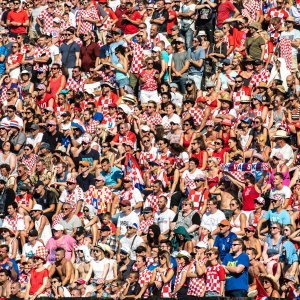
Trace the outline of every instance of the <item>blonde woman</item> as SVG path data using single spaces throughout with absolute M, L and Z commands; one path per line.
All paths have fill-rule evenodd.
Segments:
M 230 220 L 231 230 L 231 232 L 233 232 L 240 238 L 244 236 L 245 234 L 245 229 L 247 226 L 247 219 L 246 214 L 244 214 L 241 210 L 242 205 L 241 204 L 238 200 L 234 199 L 232 199 L 230 203 L 230 208 L 233 212 L 233 214 Z

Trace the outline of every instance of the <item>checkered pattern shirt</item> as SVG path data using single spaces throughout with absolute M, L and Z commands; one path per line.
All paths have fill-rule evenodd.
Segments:
M 144 56 L 144 50 L 149 49 L 151 49 L 151 44 L 150 42 L 146 42 L 146 43 L 142 45 L 134 42 L 132 41 L 129 42 L 129 47 L 130 47 L 133 53 L 133 56 L 131 64 L 130 72 L 136 74 L 138 74 L 142 67 L 142 60 Z
M 147 196 L 146 201 L 145 199 L 144 207 L 148 207 L 150 206 L 153 210 L 154 213 L 158 211 L 158 201 L 159 197 L 163 196 L 168 197 L 168 194 L 164 193 L 160 193 L 157 195 L 156 195 L 152 193 L 151 194 Z
M 183 273 L 187 273 L 189 268 L 189 265 L 187 265 L 183 267 L 179 265 L 178 264 L 177 269 L 175 280 L 174 288 L 176 288 L 177 285 L 179 285 Z M 186 284 L 185 285 L 186 287 Z M 176 296 L 175 297 L 176 299 Z
M 188 199 L 193 201 L 194 206 L 194 210 L 199 211 L 197 210 L 201 210 L 205 200 L 208 198 L 208 190 L 206 189 L 204 189 L 200 191 L 198 191 L 194 189 L 195 190 L 191 190 L 188 196 Z
M 255 73 L 252 77 L 251 82 L 250 80 L 250 85 L 254 86 L 252 87 L 254 88 L 261 82 L 268 83 L 269 78 L 270 76 L 270 72 L 268 70 L 264 69 L 262 69 L 260 73 Z
M 109 105 L 112 104 L 116 104 L 116 102 L 118 98 L 115 93 L 110 93 L 110 94 L 106 96 L 102 96 L 100 97 L 98 102 L 98 106 L 102 107 L 102 111 L 103 115 L 107 115 L 109 110 Z
M 172 280 L 166 283 L 163 282 L 161 274 L 158 272 L 157 271 L 155 281 L 157 281 L 161 283 L 162 285 L 160 297 L 163 298 L 172 298 L 172 294 L 171 296 L 172 290 Z M 166 276 L 169 269 L 168 269 L 164 271 L 164 276 Z
M 25 291 L 28 283 L 29 283 L 30 274 L 26 274 L 22 272 L 19 277 L 19 282 L 21 285 L 21 291 Z
M 25 230 L 25 223 L 24 218 L 21 214 L 17 213 L 15 218 L 11 217 L 13 216 L 8 215 L 4 218 L 3 225 L 4 227 L 6 224 L 10 225 L 15 232 Z
M 79 201 L 83 201 L 85 197 L 84 196 L 83 190 L 78 186 L 76 186 L 74 190 L 71 192 L 70 192 L 66 189 L 63 191 L 59 199 L 60 202 L 65 203 L 69 203 L 74 209 L 75 211 L 78 200 Z
M 203 273 L 203 275 L 192 278 L 190 278 L 187 295 L 192 296 L 194 296 L 203 297 L 205 293 L 206 288 L 205 281 L 205 276 Z M 190 271 L 196 273 L 196 262 L 194 261 Z M 207 259 L 200 261 L 200 264 L 205 264 L 206 260 Z
M 84 90 L 84 85 L 85 79 L 81 77 L 79 81 L 77 81 L 72 77 L 70 78 L 69 78 L 66 85 L 66 89 L 71 90 L 73 90 L 75 92 L 80 92 L 78 91 L 83 92 Z
M 189 109 L 189 112 L 191 116 L 193 119 L 195 126 L 200 126 L 204 115 L 204 112 L 205 110 L 195 107 L 193 107 Z
M 143 288 L 143 286 L 147 283 L 149 283 L 152 275 L 152 272 L 149 270 L 145 268 L 143 271 L 139 272 L 139 277 L 138 282 L 141 288 Z M 144 298 L 148 298 L 149 296 L 149 289 L 147 289 L 144 294 L 143 297 Z
M 44 56 L 51 57 L 51 52 L 50 48 L 46 46 L 47 47 L 40 48 L 42 47 L 36 47 L 34 51 L 34 58 L 39 58 L 43 55 Z M 48 65 L 46 64 L 35 63 L 33 67 L 34 70 L 38 70 L 41 66 L 46 72 L 48 69 Z
M 45 33 L 50 32 L 50 31 L 53 26 L 53 20 L 55 17 L 55 15 L 59 15 L 60 16 L 62 15 L 62 11 L 61 11 L 57 8 L 55 9 L 53 13 L 48 12 L 48 8 L 47 8 L 41 12 L 37 17 L 39 19 L 43 22 L 43 33 Z
M 225 280 L 226 275 L 225 272 L 224 268 L 219 264 L 218 264 L 214 266 L 208 266 L 206 270 L 206 292 L 211 291 L 217 292 L 219 295 L 221 291 L 221 281 Z
M 152 148 L 148 151 L 143 151 L 140 153 L 139 160 L 140 165 L 145 165 L 145 164 L 156 160 L 157 158 L 157 148 L 153 147 L 150 147 Z
M 92 5 L 86 9 L 82 9 L 78 11 L 76 18 L 77 28 L 79 25 L 79 20 L 81 25 L 78 32 L 81 34 L 83 34 L 87 32 L 91 32 L 92 31 L 94 26 L 93 23 L 83 20 L 86 18 L 100 21 L 99 18 L 97 11 L 94 5 Z
M 90 120 L 89 123 L 84 123 L 86 129 L 86 133 L 87 132 L 91 134 L 95 134 L 97 129 L 97 127 L 99 124 L 99 122 L 95 120 Z
M 105 186 L 104 187 L 100 189 L 96 189 L 95 186 L 90 186 L 88 190 L 86 191 L 85 196 L 85 203 L 89 205 L 91 205 L 96 209 L 98 214 L 107 212 L 107 205 L 108 203 L 112 203 L 112 198 L 113 194 L 109 188 Z
M 244 3 L 243 4 L 244 9 L 242 9 L 242 14 L 243 16 L 248 18 L 250 22 L 255 22 L 256 20 L 257 11 L 260 11 L 261 9 L 260 3 L 256 0 L 251 0 Z
M 158 125 L 162 123 L 162 119 L 161 115 L 157 112 L 153 115 L 150 115 L 146 112 L 144 112 L 141 119 L 142 120 L 153 126 Z
M 38 157 L 35 153 L 32 157 L 29 157 L 27 158 L 23 156 L 21 160 L 21 163 L 25 164 L 28 169 L 29 174 L 30 173 L 32 172 L 35 165 L 37 161 Z
M 141 220 L 139 226 L 138 231 L 142 232 L 143 233 L 147 234 L 150 226 L 153 225 L 154 221 L 154 218 L 152 217 L 146 220 L 145 219 Z

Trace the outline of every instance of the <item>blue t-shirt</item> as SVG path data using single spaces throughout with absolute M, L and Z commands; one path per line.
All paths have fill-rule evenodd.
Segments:
M 111 45 L 110 43 L 110 50 L 111 58 L 111 62 L 116 65 L 118 62 L 118 58 L 115 54 L 115 50 L 118 46 L 122 45 L 122 47 L 125 43 L 125 41 L 121 40 L 122 41 L 112 43 Z
M 166 62 L 167 66 L 169 62 L 169 54 L 165 51 L 163 50 L 161 53 L 162 60 Z M 163 78 L 166 82 L 169 78 L 168 68 L 167 68 L 165 73 L 163 77 Z
M 9 266 L 8 263 L 0 264 L 0 268 L 3 269 L 11 270 L 12 269 L 13 268 L 19 277 L 19 270 L 18 265 L 14 259 L 9 259 L 9 261 L 11 261 L 13 266 L 12 267 L 12 268 Z
M 201 59 L 205 60 L 205 52 L 203 48 L 201 47 L 197 50 L 195 52 L 193 48 L 188 49 L 188 54 L 189 52 L 190 57 L 192 60 L 197 61 Z M 189 72 L 188 73 L 192 75 L 202 75 L 203 73 L 204 67 L 204 63 L 200 68 L 195 66 L 194 64 L 190 64 Z
M 273 209 L 271 209 L 267 211 L 264 217 L 266 220 L 270 220 L 271 223 L 273 223 L 277 222 L 283 225 L 287 225 L 291 223 L 291 219 L 289 213 L 284 209 L 279 212 L 279 213 L 275 210 Z
M 242 290 L 243 290 L 247 291 L 249 286 L 248 283 L 248 277 L 249 259 L 248 255 L 245 253 L 241 253 L 238 257 L 234 258 L 231 253 L 228 253 L 225 257 L 222 264 L 225 266 L 236 266 L 241 265 L 245 266 L 244 271 L 243 269 L 242 273 L 236 274 L 238 273 L 232 273 L 226 274 L 225 291 Z
M 5 61 L 8 55 L 8 49 L 3 45 L 1 46 L 0 47 L 0 56 L 3 56 L 1 55 L 5 56 L 5 60 L 2 62 L 0 62 L 0 73 L 1 75 L 5 73 Z
M 117 179 L 121 179 L 123 176 L 123 175 L 122 171 L 118 168 L 114 166 L 112 166 L 109 173 L 104 172 L 106 171 L 101 171 L 101 174 L 104 178 L 105 176 L 105 185 L 110 186 L 116 185 L 117 183 Z
M 230 250 L 232 245 L 233 239 L 237 238 L 237 236 L 235 233 L 231 232 L 230 232 L 228 236 L 226 237 L 219 233 L 216 237 L 214 244 L 214 247 L 217 247 L 219 251 L 221 260 L 222 262 L 227 253 L 229 253 Z

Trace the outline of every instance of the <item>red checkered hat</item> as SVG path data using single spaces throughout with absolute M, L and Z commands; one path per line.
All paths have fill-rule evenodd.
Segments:
M 40 258 L 44 260 L 45 261 L 46 261 L 48 254 L 48 250 L 43 246 L 39 246 L 36 251 L 35 255 L 33 256 L 36 258 Z

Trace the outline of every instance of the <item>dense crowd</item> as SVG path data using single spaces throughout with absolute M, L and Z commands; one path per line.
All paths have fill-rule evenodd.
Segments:
M 300 238 L 300 72 L 300 2 L 291 0 L 151 0 L 80 0 L 0 0 L 0 298 L 33 300 L 39 297 L 93 297 L 119 299 L 162 298 L 195 299 L 202 297 L 296 298 L 300 296 L 299 276 Z

